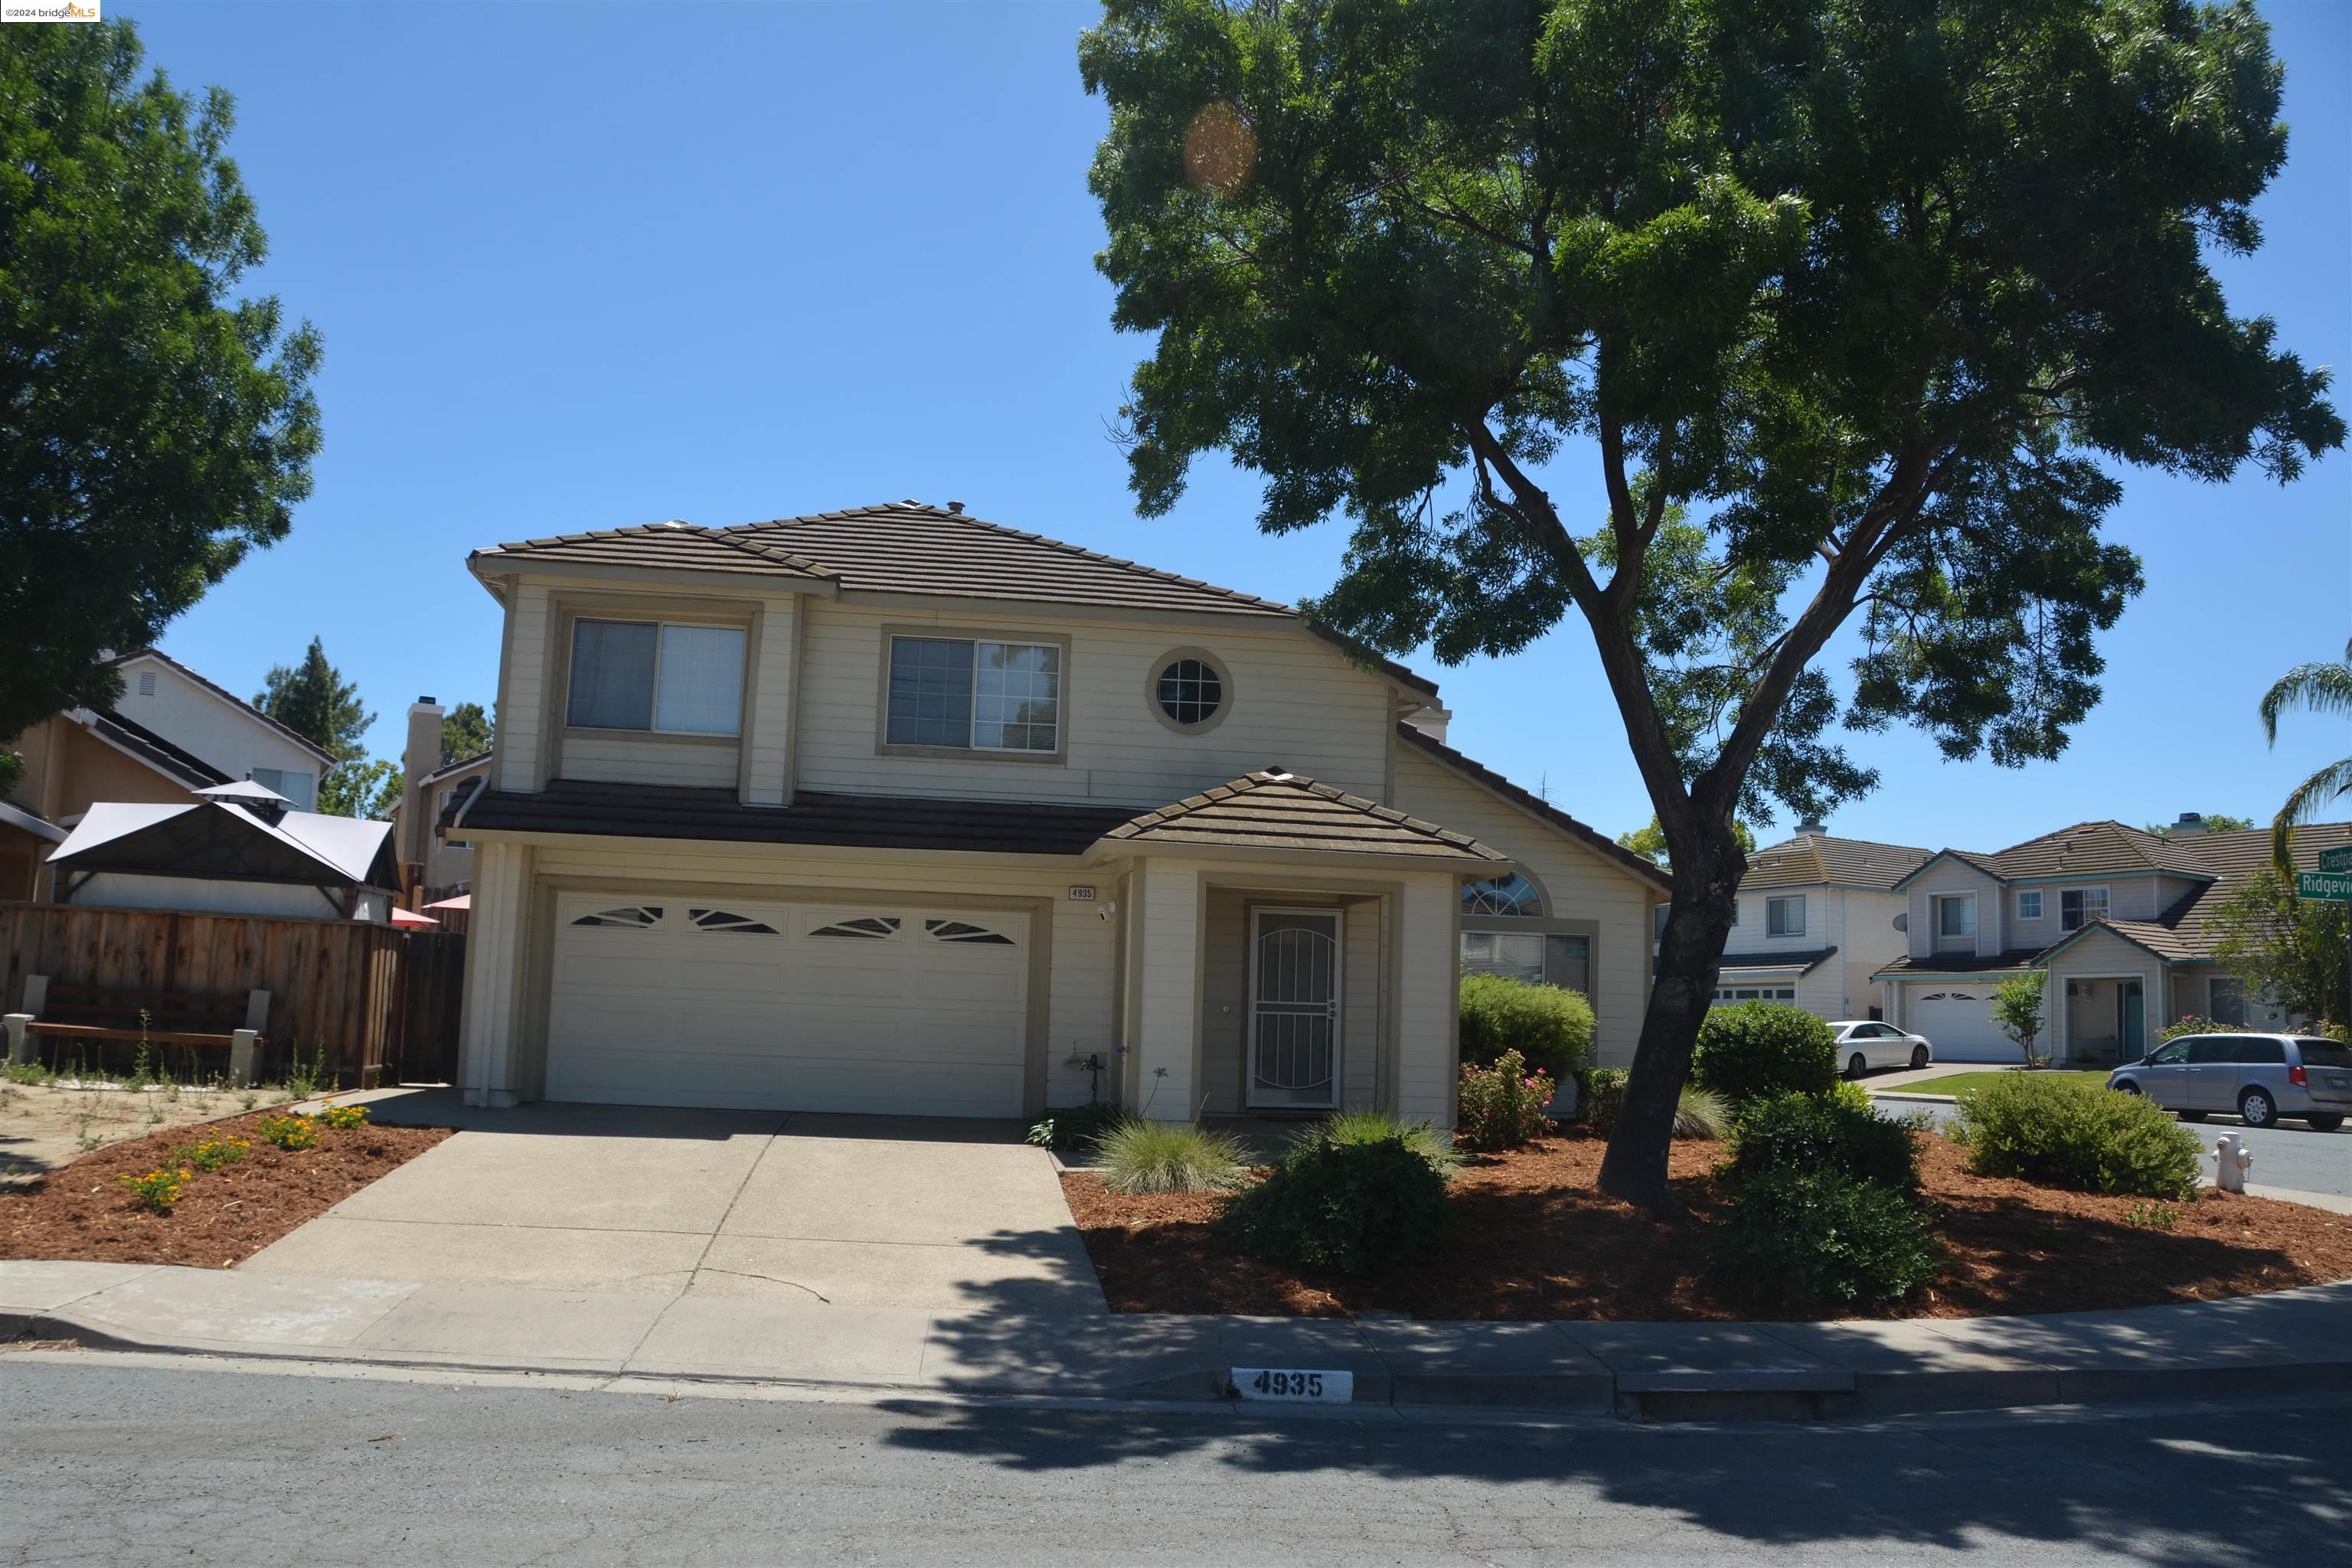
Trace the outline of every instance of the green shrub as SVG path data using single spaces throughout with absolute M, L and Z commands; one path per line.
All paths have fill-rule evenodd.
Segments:
M 2075 1190 L 2158 1198 L 2188 1198 L 2196 1195 L 2200 1172 L 2200 1147 L 2195 1134 L 2143 1097 L 2119 1093 L 2078 1079 L 2015 1072 L 1957 1096 L 1955 1125 L 1958 1140 L 1968 1146 L 1970 1171 Z
M 251 1141 L 237 1136 L 215 1132 L 205 1136 L 194 1145 L 173 1149 L 166 1155 L 167 1163 L 185 1165 L 208 1173 L 248 1157 L 251 1151 Z
M 122 1174 L 118 1177 L 119 1183 L 131 1191 L 139 1202 L 154 1212 L 168 1214 L 182 1196 L 194 1173 L 186 1166 L 173 1169 L 159 1168 L 142 1174 Z
M 1735 1180 L 1727 1210 L 1707 1247 L 1708 1260 L 1727 1292 L 1743 1302 L 1778 1312 L 1811 1313 L 1900 1301 L 1935 1277 L 1943 1253 L 1918 1208 L 1898 1190 L 1837 1171 L 1781 1168 Z
M 1442 1175 L 1450 1177 L 1462 1163 L 1452 1136 L 1428 1121 L 1408 1122 L 1389 1112 L 1360 1110 L 1343 1110 L 1301 1131 L 1293 1141 L 1293 1146 L 1310 1142 L 1341 1144 L 1372 1143 L 1400 1137 Z
M 1858 1110 L 1828 1096 L 1785 1094 L 1751 1101 L 1741 1109 L 1732 1131 L 1732 1157 L 1725 1169 L 1738 1181 L 1774 1172 L 1814 1173 L 1830 1172 L 1910 1194 L 1919 1184 L 1919 1152 L 1911 1130 L 1870 1110 Z
M 1821 1098 L 1862 1113 L 1877 1114 L 1877 1104 L 1869 1091 L 1857 1083 L 1841 1079 L 1833 1084 Z
M 1557 1089 L 1552 1079 L 1541 1071 L 1528 1068 L 1517 1051 L 1506 1051 L 1491 1068 L 1466 1063 L 1461 1068 L 1455 1145 L 1473 1152 L 1492 1152 L 1518 1147 L 1549 1131 L 1551 1126 L 1544 1112 Z
M 371 1114 L 366 1107 L 356 1105 L 342 1105 L 331 1103 L 321 1107 L 316 1116 L 326 1127 L 340 1131 L 349 1131 L 363 1125 Z
M 1406 1136 L 1394 1135 L 1371 1141 L 1346 1142 L 1309 1138 L 1297 1142 L 1268 1179 L 1235 1196 L 1218 1221 L 1243 1253 L 1272 1262 L 1331 1269 L 1349 1275 L 1370 1274 L 1428 1254 L 1442 1245 L 1448 1216 L 1448 1182 Z
M 1248 1151 L 1237 1139 L 1194 1125 L 1126 1119 L 1098 1139 L 1101 1178 L 1108 1190 L 1127 1194 L 1226 1191 L 1241 1184 L 1250 1164 Z
M 2227 1024 L 2192 1015 L 2183 1015 L 2180 1018 L 2165 1026 L 2159 1030 L 2158 1040 L 2159 1044 L 2183 1035 L 2253 1032 L 2249 1026 Z
M 1123 1110 L 1113 1104 L 1098 1101 L 1082 1105 L 1049 1109 L 1045 1117 L 1029 1129 L 1024 1139 L 1031 1144 L 1064 1152 L 1090 1148 L 1124 1119 Z
M 1673 1137 L 1703 1141 L 1717 1141 L 1726 1136 L 1732 1124 L 1732 1112 L 1727 1101 L 1715 1092 L 1686 1084 L 1680 1094 L 1673 1131 Z
M 1623 1068 L 1590 1068 L 1578 1072 L 1578 1112 L 1587 1127 L 1594 1132 L 1605 1135 L 1612 1131 L 1622 1106 L 1630 1072 Z
M 1559 1079 L 1586 1059 L 1595 1034 L 1595 1016 L 1589 1000 L 1580 992 L 1475 972 L 1463 976 L 1460 983 L 1460 1058 L 1466 1063 L 1491 1067 L 1507 1051 L 1517 1051 L 1524 1060 Z
M 1837 1079 L 1839 1063 L 1833 1031 L 1822 1021 L 1791 1005 L 1773 1003 L 1751 1003 L 1710 1010 L 1701 1026 L 1692 1060 L 1691 1080 L 1737 1104 L 1781 1092 L 1826 1093 Z

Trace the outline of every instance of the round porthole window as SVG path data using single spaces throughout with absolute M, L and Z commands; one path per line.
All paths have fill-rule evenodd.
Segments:
M 1157 713 L 1168 726 L 1187 733 L 1211 728 L 1220 720 L 1231 700 L 1231 679 L 1220 662 L 1200 649 L 1176 649 L 1158 660 L 1150 694 Z

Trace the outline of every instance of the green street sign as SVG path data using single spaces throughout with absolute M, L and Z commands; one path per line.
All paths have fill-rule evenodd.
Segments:
M 2303 872 L 2298 874 L 2298 891 L 2302 899 L 2352 902 L 2352 875 L 2329 872 Z
M 2352 874 L 2352 845 L 2322 850 L 2319 856 L 2319 868 L 2322 872 Z

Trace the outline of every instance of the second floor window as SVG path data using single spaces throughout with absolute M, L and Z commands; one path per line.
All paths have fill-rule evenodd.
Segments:
M 1936 900 L 1937 914 L 1936 931 L 1939 940 L 1972 940 L 1976 932 L 1975 900 L 1972 896 L 1944 897 Z
M 972 639 L 892 637 L 885 739 L 890 744 L 1050 754 L 1059 751 L 1059 706 L 1062 651 L 1058 646 Z
M 1767 937 L 1789 937 L 1802 936 L 1806 930 L 1806 899 L 1801 895 L 1767 899 Z
M 2061 921 L 2063 931 L 2075 931 L 2095 921 L 2105 919 L 2108 912 L 2108 895 L 2106 888 L 2065 890 L 2061 893 Z
M 2022 921 L 2043 919 L 2043 896 L 2040 890 L 2020 891 L 2016 896 L 2017 909 L 2017 918 Z
M 732 736 L 740 734 L 746 632 L 740 627 L 582 619 L 575 622 L 567 721 L 573 727 Z

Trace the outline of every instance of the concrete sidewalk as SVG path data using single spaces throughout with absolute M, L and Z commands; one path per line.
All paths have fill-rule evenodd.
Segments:
M 2032 1405 L 2352 1390 L 2352 1282 L 2210 1303 L 2035 1317 L 1790 1324 L 1498 1322 L 938 1312 L 915 1309 L 332 1279 L 137 1265 L 0 1261 L 0 1338 L 72 1339 L 90 1346 L 366 1363 L 740 1383 L 940 1395 L 1214 1401 L 1235 1396 L 1234 1368 L 1352 1373 L 1357 1405 L 1475 1405 L 1673 1419 L 1797 1419 Z

